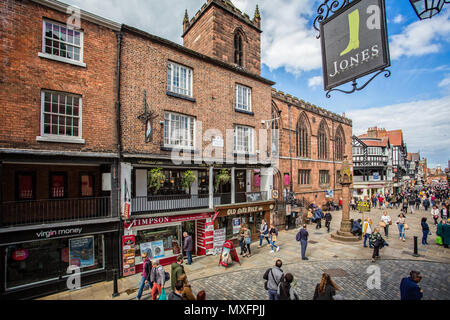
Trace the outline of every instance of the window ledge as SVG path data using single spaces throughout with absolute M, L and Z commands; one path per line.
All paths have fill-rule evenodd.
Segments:
M 235 112 L 237 112 L 247 114 L 253 116 L 254 116 L 254 113 L 250 111 L 243 110 L 241 109 L 235 108 Z
M 239 156 L 243 156 L 251 158 L 253 158 L 257 157 L 257 154 L 255 153 L 242 152 L 238 152 L 234 151 L 233 154 L 233 156 L 237 157 Z
M 60 137 L 41 136 L 37 136 L 36 139 L 36 141 L 41 142 L 47 142 L 66 143 L 81 144 L 85 144 L 85 140 L 80 138 Z
M 182 151 L 186 153 L 200 154 L 200 151 L 198 150 L 193 149 L 189 148 L 185 148 L 170 146 L 162 146 L 159 148 L 163 151 L 175 151 L 173 150 L 180 152 Z
M 73 60 L 56 56 L 45 53 L 39 52 L 38 55 L 39 57 L 60 62 L 66 63 L 82 67 L 86 68 L 86 64 L 82 62 L 80 62 Z
M 169 91 L 168 91 L 165 93 L 169 96 L 182 99 L 187 100 L 192 102 L 196 102 L 197 101 L 193 98 L 192 97 L 180 94 Z

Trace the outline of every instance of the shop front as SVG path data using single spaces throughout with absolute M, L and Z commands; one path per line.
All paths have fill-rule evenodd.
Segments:
M 123 259 L 123 275 L 129 275 L 141 272 L 143 263 L 142 258 L 142 253 L 146 252 L 151 261 L 157 259 L 162 266 L 168 265 L 176 261 L 176 257 L 183 252 L 183 232 L 187 232 L 192 237 L 194 248 L 193 255 L 203 255 L 206 253 L 203 245 L 205 237 L 204 227 L 208 219 L 211 219 L 213 212 L 206 209 L 199 213 L 185 214 L 177 215 L 173 213 L 169 214 L 153 215 L 149 217 L 132 218 L 124 222 L 124 237 L 131 237 L 133 244 L 133 258 L 128 254 L 130 247 L 127 243 L 122 247 Z M 130 265 L 127 261 L 132 261 L 134 265 Z
M 69 288 L 67 278 L 76 273 L 80 275 L 80 287 L 96 282 L 112 279 L 112 270 L 119 267 L 117 249 L 119 237 L 119 221 L 106 223 L 82 224 L 67 223 L 63 226 L 57 226 L 13 232 L 0 232 L 0 244 L 2 269 L 2 299 L 15 299 L 32 298 L 47 295 L 74 288 Z
M 225 240 L 231 240 L 235 246 L 238 246 L 238 240 L 239 230 L 245 223 L 249 228 L 251 232 L 252 241 L 259 239 L 259 232 L 263 218 L 270 226 L 271 220 L 271 213 L 275 208 L 275 201 L 271 200 L 272 201 L 255 202 L 240 204 L 216 206 L 215 209 L 217 216 L 214 220 L 214 230 L 222 230 L 225 235 Z

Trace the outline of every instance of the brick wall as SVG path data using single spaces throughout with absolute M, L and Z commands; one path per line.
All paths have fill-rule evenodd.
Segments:
M 251 77 L 245 76 L 188 54 L 176 48 L 142 36 L 129 31 L 124 31 L 123 42 L 121 79 L 122 137 L 123 151 L 130 153 L 163 154 L 170 156 L 170 152 L 160 150 L 160 144 L 162 140 L 163 128 L 159 122 L 164 120 L 164 111 L 171 111 L 195 117 L 197 122 L 202 121 L 203 132 L 209 129 L 219 129 L 223 135 L 225 152 L 227 145 L 225 129 L 233 129 L 234 123 L 255 127 L 255 141 L 258 141 L 258 130 L 264 128 L 261 124 L 261 120 L 271 119 L 271 86 Z M 195 102 L 167 95 L 167 77 L 169 60 L 193 69 L 193 96 Z M 235 88 L 236 82 L 252 88 L 252 109 L 254 116 L 235 112 Z M 155 112 L 153 142 L 145 144 L 144 129 L 144 123 L 137 118 L 144 112 L 144 89 L 147 93 L 147 100 L 150 110 Z M 212 142 L 203 141 L 204 148 Z
M 67 15 L 29 1 L 19 1 L 9 0 L 0 2 L 0 16 L 2 23 L 0 30 L 0 132 L 0 147 L 68 151 L 117 152 L 116 117 L 115 111 L 117 43 L 115 33 L 110 29 L 81 19 L 81 27 L 84 34 L 84 61 L 86 68 L 38 57 L 38 53 L 42 51 L 43 18 L 66 24 Z M 41 89 L 46 89 L 82 95 L 82 139 L 85 139 L 85 144 L 76 144 L 41 142 L 35 141 L 41 130 Z

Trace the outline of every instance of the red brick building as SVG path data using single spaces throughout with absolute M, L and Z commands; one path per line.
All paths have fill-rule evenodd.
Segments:
M 71 15 L 66 13 L 69 6 L 55 1 L 0 1 L 0 17 L 2 21 L 0 53 L 1 58 L 0 87 L 0 261 L 2 267 L 0 284 L 2 297 L 30 297 L 66 289 L 68 265 L 79 266 L 82 276 L 81 286 L 96 281 L 104 281 L 118 263 L 117 249 L 119 220 L 116 188 L 118 156 L 117 152 L 116 81 L 117 46 L 116 33 L 121 30 L 118 24 L 82 11 L 79 28 L 67 23 Z M 86 254 L 80 257 L 80 248 L 84 248 Z

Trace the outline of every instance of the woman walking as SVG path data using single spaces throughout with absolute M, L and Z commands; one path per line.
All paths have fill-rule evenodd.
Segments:
M 152 295 L 152 299 L 154 300 L 158 300 L 161 293 L 162 288 L 164 288 L 165 282 L 165 273 L 164 269 L 159 263 L 157 260 L 154 260 L 152 264 L 153 264 L 153 269 L 152 267 L 150 281 L 153 282 Z
M 278 234 L 278 230 L 271 224 L 270 226 L 269 233 L 269 237 L 271 245 L 271 253 L 275 252 L 274 251 L 274 249 L 275 247 L 277 252 L 278 252 L 280 248 L 278 247 L 280 246 L 276 246 L 275 243 L 277 239 Z
M 427 218 L 425 217 L 423 217 L 421 221 L 422 231 L 423 232 L 422 245 L 428 245 L 427 241 L 427 237 L 429 233 L 429 227 L 426 221 L 427 221 Z
M 382 217 L 381 218 L 381 222 L 383 222 L 383 224 L 380 223 L 380 227 L 382 225 L 384 229 L 385 235 L 387 238 L 388 236 L 389 227 L 392 223 L 392 220 L 390 216 L 388 215 L 386 210 L 385 210 Z
M 251 241 L 251 232 L 246 223 L 244 226 L 244 234 L 243 232 L 244 240 L 245 252 L 243 256 L 246 257 L 250 257 L 251 255 L 251 247 L 250 249 Z
M 400 239 L 402 239 L 404 242 L 405 240 L 405 223 L 406 219 L 404 214 L 402 212 L 398 217 L 396 223 L 398 227 Z
M 246 252 L 245 243 L 244 239 L 245 239 L 244 235 L 245 229 L 244 224 L 242 224 L 239 230 L 239 245 L 241 249 L 240 255 L 243 256 Z
M 431 213 L 433 217 L 435 223 L 435 227 L 438 223 L 439 213 L 439 208 L 438 210 L 437 206 L 433 206 L 432 211 L 431 209 Z
M 315 291 L 314 295 L 313 300 L 334 300 L 332 296 L 335 296 L 337 290 L 339 290 L 335 283 L 327 273 L 323 273 L 321 279 L 320 283 L 316 285 Z
M 374 249 L 373 252 L 372 258 L 372 262 L 375 262 L 375 259 L 379 258 L 379 251 L 382 247 L 384 243 L 384 241 L 379 231 L 381 230 L 377 227 L 372 234 L 370 238 L 370 240 L 372 243 Z

